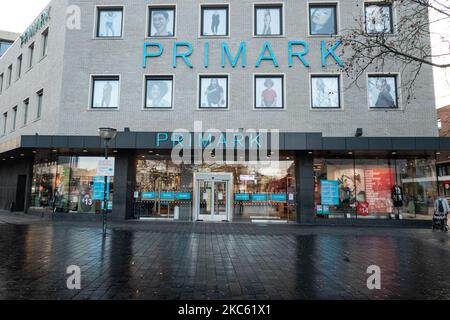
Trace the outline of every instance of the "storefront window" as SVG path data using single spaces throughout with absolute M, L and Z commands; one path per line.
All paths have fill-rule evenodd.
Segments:
M 103 209 L 104 189 L 104 176 L 97 176 L 98 161 L 104 159 L 99 157 L 68 157 L 60 156 L 57 160 L 50 162 L 40 162 L 35 165 L 33 171 L 33 183 L 31 195 L 31 207 L 36 208 L 47 209 L 54 212 L 89 213 L 98 213 Z M 107 178 L 108 205 L 108 210 L 112 210 L 113 190 L 113 177 Z
M 293 161 L 280 161 L 278 166 L 269 167 L 260 165 L 234 164 L 223 165 L 219 164 L 210 164 L 179 166 L 175 165 L 169 160 L 137 160 L 136 187 L 136 204 L 139 217 L 173 218 L 175 213 L 175 207 L 180 207 L 180 219 L 190 220 L 194 216 L 192 200 L 197 190 L 193 190 L 193 179 L 195 173 L 210 173 L 214 174 L 233 173 L 233 178 L 232 194 L 228 195 L 233 206 L 233 221 L 259 219 L 295 220 L 295 165 Z M 226 191 L 219 190 L 217 196 L 218 201 L 225 201 Z
M 426 159 L 316 159 L 314 164 L 315 178 L 315 193 L 316 215 L 320 218 L 368 218 L 387 219 L 391 218 L 408 219 L 431 219 L 433 208 L 433 200 L 437 193 L 437 183 L 435 161 Z
M 33 182 L 31 194 L 31 206 L 39 208 L 46 208 L 53 207 L 53 202 L 57 171 L 57 161 L 53 161 L 51 162 L 43 162 L 35 164 L 33 168 Z
M 401 211 L 405 218 L 418 219 L 431 219 L 433 214 L 434 199 L 437 195 L 437 182 L 435 160 L 433 159 L 404 159 L 400 160 L 397 160 L 397 179 L 400 183 L 404 195 L 403 206 Z

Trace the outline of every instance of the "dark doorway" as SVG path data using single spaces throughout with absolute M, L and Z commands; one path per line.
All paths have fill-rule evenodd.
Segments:
M 18 175 L 17 183 L 16 196 L 14 211 L 19 212 L 23 212 L 25 208 L 25 199 L 26 189 L 27 175 Z

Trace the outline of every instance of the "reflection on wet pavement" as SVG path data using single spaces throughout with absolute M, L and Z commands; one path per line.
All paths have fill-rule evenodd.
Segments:
M 182 224 L 156 223 L 144 225 L 119 225 L 110 230 L 107 238 L 103 241 L 100 226 L 51 222 L 44 224 L 17 225 L 0 224 L 0 299 L 407 299 L 450 299 L 450 243 L 446 234 L 423 229 L 331 228 L 287 226 L 262 226 L 242 224 Z M 69 291 L 66 286 L 66 267 L 77 264 L 82 270 L 81 290 Z M 372 291 L 367 288 L 367 268 L 371 265 L 378 265 L 382 272 L 382 289 Z

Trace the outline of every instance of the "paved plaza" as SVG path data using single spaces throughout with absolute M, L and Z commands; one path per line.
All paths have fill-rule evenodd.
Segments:
M 132 222 L 110 225 L 106 239 L 102 239 L 100 222 L 57 222 L 22 215 L 0 214 L 0 299 L 258 299 L 450 299 L 450 235 L 429 229 L 330 227 L 305 227 L 290 225 L 216 224 L 196 223 Z M 68 290 L 66 283 L 67 277 L 66 270 L 71 264 L 81 267 L 81 290 Z M 369 290 L 366 283 L 369 276 L 366 271 L 372 264 L 381 268 L 381 290 Z

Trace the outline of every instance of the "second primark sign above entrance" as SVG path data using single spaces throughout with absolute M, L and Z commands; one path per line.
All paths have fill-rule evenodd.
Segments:
M 220 63 L 224 69 L 227 59 L 234 69 L 240 62 L 242 68 L 247 67 L 247 46 L 246 42 L 241 42 L 238 49 L 232 50 L 227 42 L 224 41 L 220 43 L 221 50 Z M 309 43 L 304 41 L 289 41 L 287 45 L 288 47 L 288 54 L 287 58 L 289 67 L 293 67 L 295 59 L 299 61 L 306 67 L 310 67 L 307 57 L 310 51 Z M 177 68 L 179 60 L 183 61 L 190 69 L 194 67 L 190 60 L 190 56 L 195 52 L 192 44 L 188 42 L 174 42 L 172 50 L 172 67 Z M 327 66 L 327 59 L 333 59 L 338 66 L 344 67 L 344 64 L 336 53 L 336 50 L 341 46 L 342 42 L 338 41 L 328 44 L 325 41 L 321 41 L 321 47 L 320 52 L 322 68 Z M 158 42 L 145 42 L 143 46 L 143 68 L 146 68 L 150 63 L 150 59 L 156 59 L 164 55 L 166 49 L 162 43 Z M 268 61 L 273 63 L 274 67 L 279 68 L 279 57 L 276 56 L 270 43 L 267 40 L 263 45 L 255 64 L 256 68 L 260 67 L 262 61 Z M 205 42 L 203 48 L 203 67 L 207 69 L 210 65 L 210 42 Z

